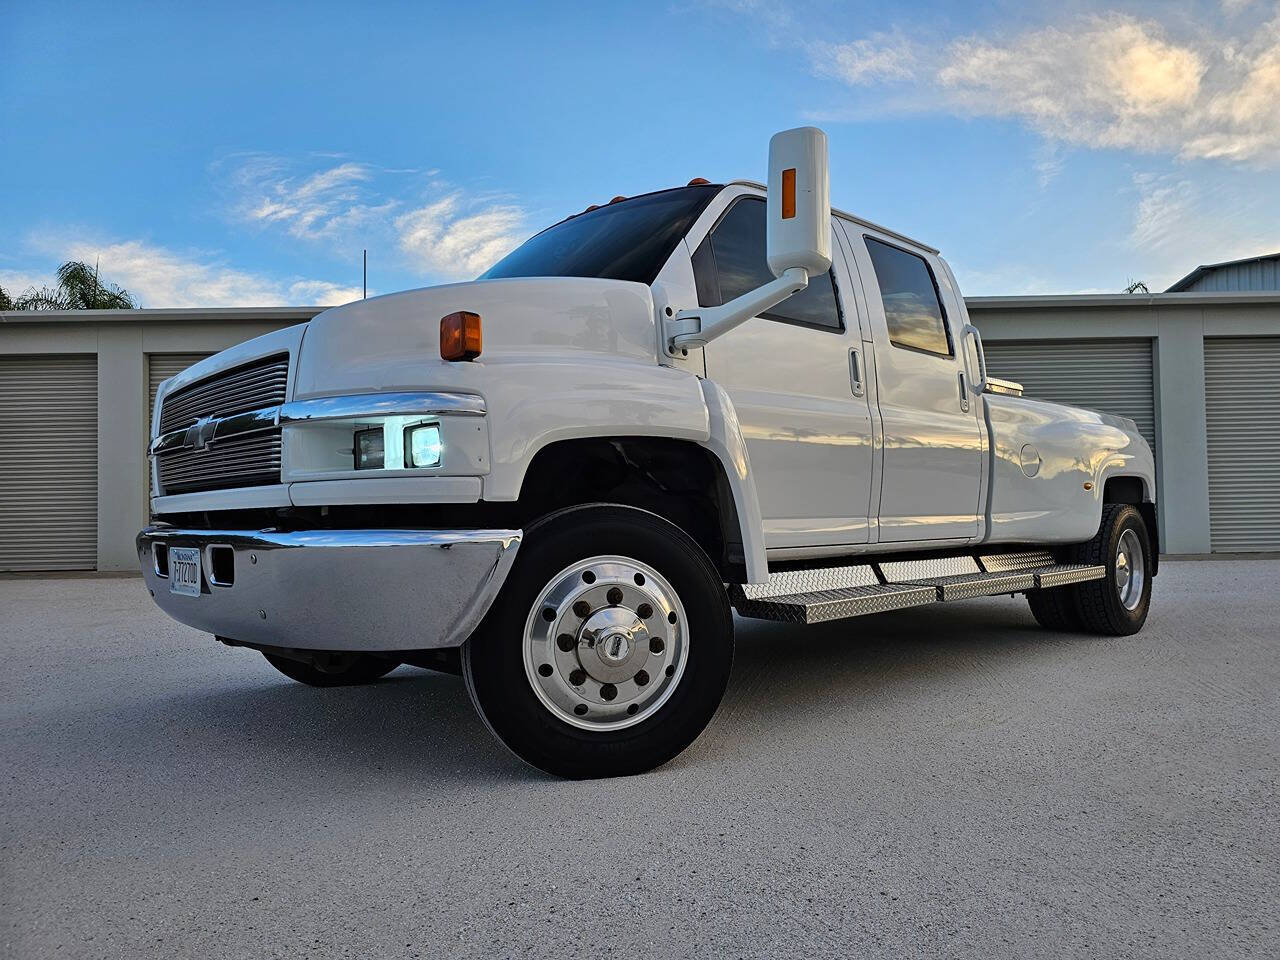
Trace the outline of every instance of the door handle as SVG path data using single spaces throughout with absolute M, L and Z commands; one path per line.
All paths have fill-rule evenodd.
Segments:
M 864 393 L 863 375 L 862 374 L 859 350 L 858 348 L 852 348 L 849 355 L 850 359 L 850 377 L 852 393 L 854 397 L 862 397 Z
M 962 371 L 958 374 L 960 401 L 960 407 L 963 412 L 969 412 L 970 406 L 965 373 Z

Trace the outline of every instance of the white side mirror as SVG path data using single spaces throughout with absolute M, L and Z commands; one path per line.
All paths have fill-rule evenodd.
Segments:
M 803 268 L 810 277 L 823 274 L 830 268 L 831 258 L 830 240 L 831 222 L 827 137 L 824 132 L 814 127 L 801 127 L 776 133 L 770 140 L 767 197 L 767 262 L 772 273 L 778 278 L 789 268 Z
M 701 347 L 806 288 L 810 277 L 824 274 L 831 266 L 831 229 L 826 134 L 814 127 L 804 127 L 777 133 L 770 141 L 767 201 L 767 262 L 776 279 L 718 306 L 682 310 L 674 317 L 662 320 L 666 353 L 673 356 L 677 351 Z

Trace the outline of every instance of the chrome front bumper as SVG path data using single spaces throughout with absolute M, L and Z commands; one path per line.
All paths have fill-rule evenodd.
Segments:
M 175 620 L 203 631 L 247 643 L 321 650 L 381 651 L 451 647 L 463 643 L 485 615 L 508 574 L 522 537 L 519 530 L 416 531 L 412 530 L 319 530 L 284 533 L 268 531 L 211 531 L 152 526 L 138 534 L 137 545 L 144 578 L 157 604 Z M 166 570 L 168 546 L 199 547 L 201 552 L 201 592 L 198 597 L 171 593 Z

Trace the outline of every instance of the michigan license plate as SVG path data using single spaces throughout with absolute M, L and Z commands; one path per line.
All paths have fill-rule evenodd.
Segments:
M 169 547 L 169 558 L 170 593 L 194 596 L 200 596 L 201 572 L 200 549 L 185 547 Z

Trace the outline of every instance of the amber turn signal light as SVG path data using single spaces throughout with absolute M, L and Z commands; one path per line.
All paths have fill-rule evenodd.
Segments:
M 481 354 L 482 346 L 482 328 L 480 314 L 464 311 L 459 311 L 443 317 L 440 324 L 440 354 L 445 361 L 460 361 L 473 360 Z

